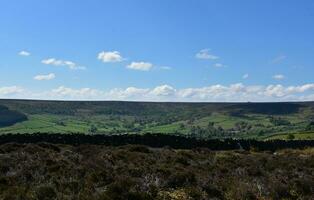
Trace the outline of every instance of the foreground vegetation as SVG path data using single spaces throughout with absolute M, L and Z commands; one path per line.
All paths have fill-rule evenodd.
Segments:
M 256 140 L 230 139 L 200 139 L 192 137 L 157 134 L 150 134 L 140 135 L 136 134 L 112 135 L 106 135 L 100 134 L 96 135 L 84 134 L 65 134 L 38 133 L 34 134 L 10 134 L 0 135 L 0 144 L 10 143 L 12 142 L 24 144 L 29 143 L 35 143 L 44 142 L 58 144 L 80 145 L 87 144 L 118 146 L 133 144 L 145 145 L 157 148 L 169 147 L 179 149 L 206 148 L 213 150 L 252 150 L 250 149 L 275 152 L 274 151 L 287 148 L 296 149 L 311 147 L 314 147 L 314 140 L 270 140 L 260 141 Z
M 310 148 L 302 150 L 280 150 L 273 152 L 252 150 L 248 151 L 214 151 L 204 148 L 197 148 L 188 150 L 165 148 L 153 148 L 137 145 L 129 145 L 116 147 L 100 145 L 80 145 L 76 146 L 46 143 L 28 144 L 7 143 L 0 145 L 0 199 L 101 199 L 105 200 L 126 199 L 176 199 L 180 200 L 197 199 L 314 199 L 314 149 Z
M 9 133 L 36 133 L 41 132 L 48 133 L 62 133 L 67 134 L 72 133 L 111 134 L 133 134 L 158 133 L 176 135 L 184 135 L 199 138 L 251 138 L 264 140 L 271 139 L 314 139 L 314 102 L 288 103 L 160 103 L 138 102 L 90 102 L 84 101 L 78 102 L 9 100 L 0 100 L 0 134 Z M 1 108 L 14 113 L 19 114 L 9 119 L 11 122 L 1 127 L 1 120 L 4 121 L 8 120 L 5 114 L 1 114 Z

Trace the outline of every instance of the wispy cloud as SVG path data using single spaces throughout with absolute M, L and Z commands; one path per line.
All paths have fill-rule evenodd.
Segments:
M 43 80 L 52 80 L 56 78 L 54 77 L 56 77 L 54 73 L 49 73 L 51 74 L 43 75 L 38 75 L 34 77 L 34 80 L 42 81 Z
M 274 63 L 279 63 L 286 59 L 288 57 L 284 55 L 280 55 L 276 57 L 271 60 L 271 63 L 276 64 Z
M 281 80 L 285 79 L 285 76 L 281 74 L 276 74 L 278 75 L 274 75 L 272 78 L 276 80 Z
M 120 52 L 116 51 L 103 51 L 99 53 L 97 58 L 103 62 L 107 63 L 112 62 L 121 62 L 125 59 L 121 56 Z
M 196 53 L 195 57 L 198 59 L 215 60 L 220 58 L 219 57 L 210 53 L 210 49 L 203 49 L 201 50 L 197 53 Z
M 53 58 L 50 58 L 42 60 L 42 63 L 47 65 L 60 66 L 65 66 L 72 70 L 85 70 L 86 68 L 87 67 L 77 65 L 75 62 L 62 60 Z
M 137 70 L 144 71 L 148 71 L 152 69 L 153 65 L 152 63 L 146 62 L 133 62 L 125 67 L 129 68 L 127 69 Z
M 20 51 L 18 54 L 18 55 L 23 56 L 29 56 L 32 54 L 30 52 L 26 51 L 22 50 L 24 51 Z
M 165 66 L 160 66 L 159 69 L 164 70 L 171 70 L 172 68 L 173 67 Z
M 216 63 L 215 62 L 214 67 L 219 68 L 225 67 L 227 66 L 221 63 Z
M 249 74 L 247 73 L 243 75 L 242 78 L 244 79 L 248 79 L 249 78 Z

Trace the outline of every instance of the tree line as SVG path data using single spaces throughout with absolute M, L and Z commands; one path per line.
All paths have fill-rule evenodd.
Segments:
M 126 134 L 124 135 L 95 135 L 73 134 L 49 134 L 38 133 L 34 134 L 10 134 L 0 135 L 0 144 L 11 143 L 48 143 L 61 144 L 78 145 L 85 144 L 106 145 L 117 146 L 131 144 L 145 145 L 147 146 L 160 148 L 165 147 L 169 147 L 177 149 L 207 148 L 213 150 L 233 150 L 240 149 L 247 150 L 274 151 L 287 148 L 299 148 L 314 147 L 314 140 L 271 140 L 267 141 L 249 140 L 240 139 L 242 140 L 226 139 L 222 140 L 216 139 L 203 140 L 199 139 L 180 136 L 157 134 L 133 135 Z

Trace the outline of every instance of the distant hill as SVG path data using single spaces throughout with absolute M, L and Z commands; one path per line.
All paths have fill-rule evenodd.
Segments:
M 277 115 L 284 114 L 290 114 L 298 112 L 301 107 L 310 107 L 314 108 L 314 102 L 289 102 L 267 103 L 193 103 L 171 102 L 138 102 L 116 101 L 55 101 L 21 100 L 0 100 L 0 104 L 31 114 L 61 114 L 74 115 L 82 113 L 93 114 L 106 114 L 129 115 L 142 115 L 142 116 L 171 114 L 182 115 L 207 115 L 216 111 L 223 111 L 230 112 L 239 111 L 243 113 L 253 113 Z
M 310 103 L 296 103 L 280 102 L 278 103 L 242 103 L 234 104 L 228 107 L 227 107 L 230 111 L 231 113 L 236 112 L 245 114 L 250 113 L 261 114 L 274 115 L 278 115 L 293 114 L 299 112 L 299 109 L 303 107 L 310 107 L 314 106 Z
M 0 105 L 0 127 L 10 126 L 18 122 L 21 122 L 27 120 L 27 116 L 25 114 L 15 111 L 9 110 L 7 107 L 3 106 Z

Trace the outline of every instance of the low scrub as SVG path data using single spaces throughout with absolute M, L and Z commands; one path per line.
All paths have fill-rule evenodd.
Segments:
M 206 148 L 198 148 L 187 150 L 167 148 L 153 148 L 141 145 L 128 145 L 115 147 L 102 145 L 74 145 L 41 143 L 35 144 L 22 144 L 9 143 L 0 145 L 0 199 L 74 199 L 125 200 L 176 199 L 181 200 L 230 199 L 314 199 L 314 152 L 313 148 L 298 150 L 287 149 L 274 152 L 260 151 L 212 151 Z

